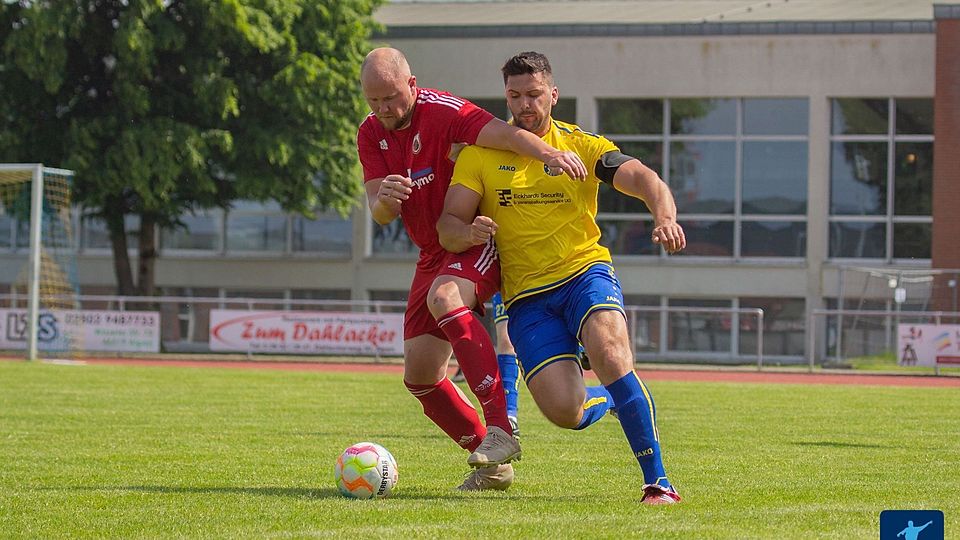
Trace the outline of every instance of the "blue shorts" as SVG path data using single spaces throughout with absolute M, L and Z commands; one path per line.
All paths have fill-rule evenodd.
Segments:
M 526 382 L 551 363 L 567 360 L 577 362 L 580 336 L 584 322 L 591 313 L 603 310 L 614 310 L 624 314 L 622 290 L 612 266 L 607 263 L 596 263 L 585 272 L 556 288 L 517 300 L 510 305 L 508 329 Z
M 497 291 L 491 298 L 494 316 L 493 319 L 495 324 L 496 324 L 510 320 L 502 299 L 501 293 Z

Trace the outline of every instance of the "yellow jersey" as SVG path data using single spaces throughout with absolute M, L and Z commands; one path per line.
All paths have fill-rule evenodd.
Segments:
M 615 144 L 603 137 L 582 130 L 575 125 L 551 119 L 551 127 L 542 139 L 559 150 L 570 151 L 577 153 L 589 170 L 587 179 L 581 182 L 564 175 L 550 176 L 542 162 L 506 151 L 470 146 L 464 148 L 457 159 L 450 185 L 461 185 L 481 195 L 479 214 L 492 218 L 498 225 L 495 241 L 501 258 L 502 295 L 507 306 L 517 299 L 558 287 L 580 274 L 595 262 L 611 262 L 609 250 L 599 244 L 601 233 L 596 221 L 598 193 L 600 180 L 595 174 L 594 166 L 604 153 L 618 150 Z

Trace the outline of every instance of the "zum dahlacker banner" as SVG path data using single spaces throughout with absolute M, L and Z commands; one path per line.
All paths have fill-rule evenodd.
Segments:
M 212 351 L 254 352 L 288 354 L 373 354 L 399 356 L 403 354 L 403 315 L 399 313 L 363 313 L 341 312 L 217 310 L 210 310 L 210 347 Z

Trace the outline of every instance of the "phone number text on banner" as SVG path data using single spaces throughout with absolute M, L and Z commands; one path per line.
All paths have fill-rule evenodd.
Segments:
M 70 351 L 155 352 L 160 351 L 160 317 L 158 312 L 144 311 L 62 310 L 41 310 L 38 315 L 37 332 L 38 349 L 42 351 Z M 25 349 L 27 345 L 27 311 L 23 309 L 0 309 L 0 349 Z
M 403 355 L 402 327 L 403 314 L 333 312 L 220 310 L 215 309 L 210 311 L 210 349 L 216 351 L 253 352 L 295 354 L 362 354 Z

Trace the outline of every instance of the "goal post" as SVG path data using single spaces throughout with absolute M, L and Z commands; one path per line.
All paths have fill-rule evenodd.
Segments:
M 840 361 L 847 357 L 869 356 L 894 353 L 898 350 L 897 327 L 900 322 L 933 323 L 933 314 L 928 320 L 915 314 L 922 313 L 937 314 L 937 324 L 955 324 L 960 321 L 956 315 L 960 310 L 960 269 L 885 266 L 873 267 L 840 265 L 837 274 L 837 292 L 831 307 L 837 312 L 827 317 L 832 333 L 822 346 L 833 348 L 833 359 Z M 823 355 L 826 348 L 818 352 Z
M 76 238 L 73 230 L 71 190 L 74 173 L 68 170 L 46 167 L 41 164 L 0 164 L 0 216 L 7 216 L 7 233 L 13 251 L 26 247 L 28 256 L 26 265 L 10 285 L 15 292 L 25 288 L 27 303 L 26 319 L 19 328 L 11 328 L 16 322 L 16 317 L 8 316 L 5 322 L 7 337 L 18 337 L 20 331 L 25 332 L 26 359 L 36 360 L 39 353 L 39 335 L 41 310 L 76 308 L 76 298 L 79 293 L 76 266 Z M 71 344 L 52 342 L 49 349 L 72 349 Z

